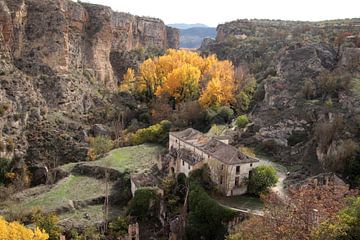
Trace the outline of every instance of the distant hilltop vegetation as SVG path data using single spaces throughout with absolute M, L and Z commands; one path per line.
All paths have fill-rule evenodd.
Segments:
M 209 27 L 203 24 L 197 24 L 199 23 L 195 24 L 170 24 L 167 26 L 180 29 L 180 47 L 182 48 L 199 49 L 204 38 L 211 38 L 215 39 L 216 35 L 216 28 Z

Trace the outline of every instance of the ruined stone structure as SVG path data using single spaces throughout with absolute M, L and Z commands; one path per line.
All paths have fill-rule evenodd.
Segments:
M 211 172 L 211 178 L 217 185 L 219 190 L 226 196 L 239 195 L 246 193 L 247 189 L 247 185 L 244 180 L 249 178 L 252 169 L 257 166 L 259 160 L 250 157 L 242 153 L 236 148 L 228 144 L 226 140 L 221 140 L 208 137 L 200 132 L 191 128 L 178 132 L 171 132 L 169 135 L 169 149 L 170 153 L 173 157 L 173 161 L 170 165 L 170 172 L 173 174 L 183 173 L 188 176 L 191 171 L 200 168 L 205 164 L 208 164 Z

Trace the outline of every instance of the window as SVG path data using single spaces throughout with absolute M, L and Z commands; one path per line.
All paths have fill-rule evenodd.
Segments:
M 235 177 L 235 186 L 239 186 L 239 177 Z
M 220 176 L 220 185 L 224 184 L 223 183 L 223 176 Z
M 182 164 L 184 167 L 185 165 L 185 163 L 183 159 Z
M 254 165 L 251 163 L 250 166 L 251 167 Z
M 236 174 L 239 174 L 240 172 L 240 166 L 236 166 Z
M 224 165 L 222 163 L 221 165 L 221 170 L 225 169 L 224 168 Z
M 188 166 L 189 171 L 191 168 L 190 163 Z

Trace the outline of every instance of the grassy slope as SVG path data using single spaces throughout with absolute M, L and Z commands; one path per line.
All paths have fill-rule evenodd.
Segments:
M 121 172 L 128 170 L 131 172 L 144 170 L 149 168 L 156 163 L 157 158 L 160 153 L 166 149 L 158 145 L 146 144 L 141 145 L 121 148 L 111 151 L 108 155 L 103 158 L 99 160 L 87 163 L 88 165 L 92 165 L 112 168 Z
M 22 204 L 27 208 L 40 207 L 47 211 L 51 211 L 59 207 L 64 206 L 68 206 L 70 200 L 79 201 L 96 198 L 104 195 L 105 189 L 105 182 L 101 180 L 96 179 L 83 176 L 78 176 L 70 175 L 70 176 L 62 180 L 49 191 L 41 194 L 33 198 L 30 198 Z
M 76 201 L 86 200 L 96 198 L 104 195 L 105 187 L 105 181 L 84 176 L 80 176 L 70 175 L 70 176 L 62 180 L 49 190 L 34 196 L 30 194 L 31 190 L 25 190 L 22 194 L 25 201 L 10 207 L 19 207 L 27 209 L 37 208 L 41 208 L 46 211 L 52 211 L 60 207 L 69 205 L 69 200 Z M 158 156 L 165 148 L 158 145 L 145 144 L 141 145 L 116 149 L 112 151 L 105 157 L 96 161 L 85 163 L 89 165 L 108 167 L 115 169 L 122 172 L 126 170 L 133 172 L 147 169 L 154 164 Z M 73 167 L 79 163 L 71 163 L 61 166 L 62 169 L 70 172 Z

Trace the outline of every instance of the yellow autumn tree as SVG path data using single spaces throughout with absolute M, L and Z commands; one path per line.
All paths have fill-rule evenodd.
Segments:
M 0 216 L 0 240 L 45 240 L 49 239 L 49 235 L 44 231 L 37 228 L 34 230 L 27 228 L 21 224 L 17 222 L 8 222 L 5 220 Z
M 167 94 L 173 97 L 177 102 L 181 102 L 185 100 L 193 100 L 198 98 L 199 92 L 199 82 L 201 74 L 199 69 L 189 64 L 185 63 L 185 64 L 175 69 L 166 76 L 164 80 L 162 86 L 157 87 L 156 95 L 159 96 L 163 94 Z
M 125 74 L 123 83 L 126 89 L 140 94 L 144 94 L 149 100 L 155 97 L 168 97 L 171 99 L 175 99 L 177 103 L 190 100 L 198 100 L 203 107 L 207 107 L 215 105 L 230 105 L 234 99 L 235 86 L 233 65 L 228 61 L 221 61 L 214 55 L 204 58 L 195 52 L 187 50 L 177 50 L 171 49 L 163 56 L 152 58 L 145 61 L 139 66 L 139 74 L 135 77 L 134 71 L 130 70 Z M 129 84 L 131 82 L 135 83 L 133 85 Z
M 207 84 L 199 100 L 200 104 L 203 106 L 215 106 L 228 105 L 234 101 L 235 84 L 234 75 L 234 67 L 230 61 L 214 61 L 216 62 L 211 62 L 206 70 L 205 75 L 210 79 Z
M 120 86 L 120 90 L 123 91 L 134 91 L 136 82 L 135 72 L 132 68 L 128 68 L 126 73 L 125 73 L 123 77 L 123 81 L 121 85 Z

